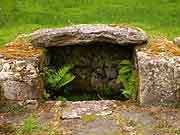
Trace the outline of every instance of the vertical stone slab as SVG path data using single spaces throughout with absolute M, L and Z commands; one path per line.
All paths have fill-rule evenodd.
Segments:
M 138 66 L 139 80 L 139 100 L 141 105 L 149 105 L 156 104 L 154 105 L 165 103 L 177 103 L 179 100 L 180 87 L 180 83 L 179 78 L 180 80 L 180 57 L 178 56 L 158 55 L 156 55 L 148 53 L 141 51 L 137 51 L 136 49 L 137 62 Z

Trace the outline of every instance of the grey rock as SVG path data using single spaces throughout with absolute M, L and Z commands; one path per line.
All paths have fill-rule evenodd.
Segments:
M 7 80 L 9 81 L 5 81 L 1 82 L 1 91 L 3 91 L 3 95 L 6 99 L 11 100 L 17 100 L 15 101 L 21 100 L 34 99 L 38 99 L 42 96 L 40 95 L 41 91 L 37 88 L 35 88 L 31 86 L 24 82 L 14 81 L 13 81 Z
M 25 66 L 26 65 L 26 61 L 24 60 L 16 60 L 16 65 L 19 67 Z
M 105 72 L 108 79 L 111 79 L 116 78 L 117 74 L 117 73 L 116 69 L 112 68 L 105 68 Z
M 2 72 L 9 72 L 11 67 L 12 66 L 8 63 L 5 63 L 3 66 Z
M 29 110 L 34 110 L 38 108 L 39 104 L 37 100 L 26 100 L 25 104 L 25 108 L 27 108 Z
M 143 51 L 136 51 L 139 77 L 139 100 L 142 105 L 161 104 L 166 103 L 170 103 L 175 102 L 173 103 L 178 103 L 180 99 L 179 95 L 180 83 L 179 85 L 180 69 L 180 57 L 178 56 L 159 55 L 155 55 L 143 52 Z
M 120 113 L 122 117 L 135 122 L 138 123 L 140 123 L 146 126 L 148 125 L 149 126 L 153 126 L 153 125 L 156 121 L 156 120 L 153 116 L 154 114 L 150 112 L 122 112 Z
M 127 132 L 131 132 L 135 130 L 135 128 L 131 126 L 125 126 L 124 128 L 123 126 L 123 131 Z
M 43 86 L 43 82 L 41 76 L 39 75 L 40 73 L 39 69 L 36 68 L 39 67 L 40 67 L 40 62 L 42 59 L 38 57 L 39 58 L 33 59 L 35 58 L 26 58 L 20 59 L 8 58 L 1 58 L 0 61 L 0 65 L 2 65 L 2 69 L 0 72 L 0 88 L 1 98 L 3 99 L 17 101 L 25 100 L 30 99 L 40 99 L 42 94 Z
M 86 124 L 82 123 L 83 124 L 79 127 L 78 127 L 75 129 L 72 128 L 72 130 L 74 135 L 99 135 L 114 134 L 118 132 L 119 130 L 119 129 L 118 125 L 117 125 L 115 120 L 107 118 L 103 118 L 105 119 L 98 119 L 94 121 L 90 122 Z
M 76 102 L 72 102 L 66 103 L 66 107 L 63 108 L 62 114 L 61 118 L 64 119 L 72 119 L 81 118 L 81 116 L 85 115 L 94 114 L 98 116 L 104 116 L 108 115 L 112 113 L 111 109 L 115 103 L 113 101 L 109 101 L 107 100 L 105 101 L 88 101 Z
M 147 42 L 148 38 L 144 31 L 138 28 L 134 28 L 125 26 L 120 26 L 101 24 L 83 24 L 79 25 L 76 25 L 68 27 L 63 28 L 49 29 L 44 29 L 36 31 L 31 34 L 32 39 L 32 43 L 34 47 L 47 47 L 73 45 L 81 44 L 85 44 L 97 41 L 100 42 L 104 42 L 117 44 L 122 45 L 131 45 L 131 46 L 143 44 L 143 43 Z
M 13 79 L 14 74 L 12 73 L 14 72 L 0 72 L 0 81 L 10 80 Z

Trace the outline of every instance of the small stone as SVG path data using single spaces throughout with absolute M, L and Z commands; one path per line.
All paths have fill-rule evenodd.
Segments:
M 176 37 L 173 41 L 175 45 L 176 45 L 180 46 L 180 37 Z
M 9 72 L 11 67 L 9 63 L 5 63 L 3 66 L 2 72 Z
M 23 68 L 21 67 L 16 67 L 16 71 L 18 72 L 22 71 Z
M 21 79 L 22 78 L 20 73 L 15 73 L 14 75 L 16 79 Z
M 111 79 L 116 78 L 117 74 L 116 69 L 112 68 L 105 68 L 106 75 L 108 79 Z
M 30 110 L 34 110 L 37 109 L 37 108 L 39 104 L 37 100 L 27 100 L 26 103 L 25 107 Z
M 16 61 L 16 65 L 20 67 L 23 66 L 27 65 L 26 64 L 26 61 L 22 60 L 20 61 Z
M 127 132 L 131 132 L 135 130 L 135 128 L 131 126 L 125 126 L 124 128 L 123 126 L 123 131 Z
M 0 81 L 4 81 L 13 77 L 13 72 L 0 72 Z

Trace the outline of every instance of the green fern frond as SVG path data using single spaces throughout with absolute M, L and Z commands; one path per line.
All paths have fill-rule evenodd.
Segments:
M 66 73 L 66 75 L 65 73 L 61 80 L 59 80 L 58 87 L 60 88 L 64 86 L 69 83 L 75 79 L 75 76 L 74 75 L 70 73 Z
M 136 89 L 137 85 L 135 74 L 133 71 L 133 67 L 130 61 L 128 60 L 123 60 L 120 64 L 120 68 L 118 72 L 117 83 L 122 83 L 122 84 L 124 88 L 125 89 L 121 89 L 122 93 L 126 98 L 130 98 L 135 97 L 136 93 Z
M 120 65 L 131 65 L 131 62 L 128 60 L 122 60 L 120 63 Z
M 72 74 L 68 72 L 73 68 L 73 65 L 69 64 L 67 65 L 65 65 L 56 72 L 57 71 L 50 70 L 47 75 L 48 75 L 48 77 L 47 81 L 50 86 L 54 88 L 60 88 L 66 85 L 75 79 L 75 76 Z

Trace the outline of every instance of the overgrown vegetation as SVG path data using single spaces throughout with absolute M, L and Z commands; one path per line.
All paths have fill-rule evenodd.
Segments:
M 24 0 L 0 0 L 0 45 L 1 45 L 11 40 L 19 34 L 33 31 L 39 28 L 48 27 L 60 27 L 66 25 L 84 23 L 126 23 L 138 26 L 144 29 L 152 35 L 162 33 L 166 36 L 171 38 L 178 35 L 180 32 L 179 26 L 180 22 L 179 10 L 180 8 L 180 0 L 153 0 L 149 1 L 139 0 L 102 0 L 104 1 L 96 0 Z M 147 16 L 150 12 L 152 16 Z
M 70 71 L 73 67 L 75 65 L 69 64 L 65 64 L 67 65 L 63 65 L 60 69 L 59 67 L 58 71 L 50 69 L 49 70 L 47 74 L 47 85 L 46 83 L 48 89 L 50 88 L 50 91 L 47 90 L 47 91 L 44 92 L 44 97 L 47 99 L 51 96 L 49 92 L 51 91 L 51 93 L 54 92 L 58 92 L 56 91 L 62 92 L 60 91 L 66 92 L 66 90 L 65 86 L 71 82 L 75 79 L 75 77 Z M 57 100 L 66 101 L 66 98 L 63 96 L 54 96 L 56 97 L 52 97 L 55 98 Z
M 73 74 L 69 72 L 73 67 L 73 65 L 69 64 L 67 65 L 65 65 L 57 71 L 57 72 L 53 70 L 49 70 L 48 75 L 48 79 L 47 81 L 48 83 L 52 88 L 59 89 L 66 85 L 75 79 L 75 76 Z
M 122 93 L 125 97 L 129 99 L 131 98 L 135 98 L 136 94 L 137 85 L 137 81 L 134 71 L 133 67 L 130 61 L 128 60 L 123 60 L 122 62 L 121 60 L 120 67 L 120 68 L 118 72 L 117 82 L 120 83 L 122 83 L 124 87 L 125 88 L 121 89 Z
M 71 72 L 72 67 L 73 69 L 73 64 L 68 64 L 61 67 L 63 68 L 58 69 L 58 71 L 53 70 L 49 70 L 47 77 L 47 85 L 50 93 L 44 93 L 45 97 L 54 99 L 60 101 L 65 101 L 69 100 L 73 101 L 90 100 L 98 100 L 111 99 L 112 96 L 114 100 L 115 99 L 123 99 L 123 95 L 126 99 L 134 99 L 136 98 L 137 80 L 131 61 L 127 60 L 123 60 L 120 62 L 117 79 L 117 83 L 122 84 L 122 88 L 118 90 L 114 90 L 112 86 L 108 84 L 100 85 L 96 88 L 95 92 L 89 92 L 87 91 L 83 93 L 83 92 L 77 93 L 79 92 L 74 93 L 71 87 L 70 82 L 72 82 L 75 78 L 75 74 L 74 76 Z
M 16 130 L 16 135 L 22 135 L 30 133 L 30 134 L 35 133 L 47 133 L 49 135 L 59 135 L 58 131 L 55 131 L 57 130 L 51 128 L 51 127 L 47 125 L 43 125 L 39 123 L 35 115 L 32 114 L 30 115 L 26 118 L 25 119 L 23 122 L 23 125 L 19 128 Z

